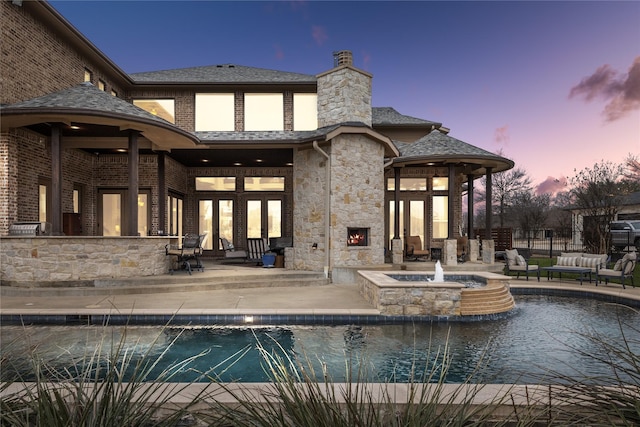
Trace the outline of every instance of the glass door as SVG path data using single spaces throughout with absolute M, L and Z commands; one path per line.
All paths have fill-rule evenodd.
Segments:
M 246 201 L 246 217 L 247 219 L 246 238 L 265 238 L 282 237 L 282 198 L 265 197 L 253 198 Z
M 427 249 L 429 237 L 426 232 L 425 209 L 425 201 L 421 199 L 413 199 L 406 197 L 399 201 L 400 209 L 399 213 L 400 231 L 400 237 L 403 241 L 408 236 L 420 236 L 423 247 L 422 249 Z M 391 241 L 394 236 L 395 203 L 392 199 L 389 203 L 388 244 L 391 249 Z
M 198 200 L 198 229 L 200 234 L 208 233 L 202 249 L 214 251 L 214 255 L 219 255 L 224 251 L 220 244 L 220 238 L 225 238 L 237 247 L 242 247 L 243 245 L 236 241 L 236 234 L 234 228 L 234 200 L 229 198 L 206 198 Z

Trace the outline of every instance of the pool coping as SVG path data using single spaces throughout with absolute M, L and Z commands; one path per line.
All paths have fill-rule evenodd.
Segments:
M 89 322 L 93 324 L 104 324 L 108 322 L 164 324 L 173 319 L 181 325 L 203 321 L 209 324 L 252 325 L 317 324 L 334 325 L 332 324 L 422 322 L 459 321 L 446 316 L 405 316 L 382 315 L 378 309 L 372 308 L 335 309 L 331 308 L 174 308 L 117 309 L 113 307 L 45 308 L 37 307 L 30 308 L 22 306 L 0 309 L 0 321 L 3 325 L 16 324 L 72 324 L 76 325 Z M 541 295 L 574 297 L 595 299 L 609 303 L 621 304 L 640 309 L 640 294 L 630 292 L 618 286 L 582 286 L 564 281 L 546 282 L 525 281 L 512 278 L 509 282 L 510 291 L 514 295 Z M 495 316 L 471 317 L 467 321 L 495 319 Z M 248 321 L 251 316 L 253 321 Z

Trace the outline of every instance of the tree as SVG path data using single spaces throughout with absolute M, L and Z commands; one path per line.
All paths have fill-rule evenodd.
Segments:
M 624 166 L 606 161 L 602 161 L 591 168 L 586 168 L 578 172 L 570 181 L 572 186 L 571 193 L 575 208 L 579 210 L 583 218 L 582 230 L 584 243 L 587 249 L 595 253 L 607 253 L 609 248 L 609 224 L 616 216 L 623 197 L 627 192 L 622 179 L 624 172 Z
M 527 172 L 521 168 L 514 168 L 507 171 L 497 173 L 492 176 L 492 203 L 491 201 L 492 210 L 497 213 L 500 223 L 500 227 L 504 228 L 507 210 L 512 204 L 515 195 L 521 193 L 531 192 L 531 178 L 527 176 Z M 476 201 L 486 201 L 486 176 L 480 180 L 480 187 L 476 192 Z
M 625 161 L 624 179 L 625 185 L 629 186 L 628 192 L 640 191 L 640 158 L 636 155 L 629 154 Z
M 524 232 L 525 236 L 531 236 L 530 232 L 542 229 L 544 226 L 549 215 L 550 199 L 550 194 L 534 195 L 532 191 L 517 193 L 513 198 L 513 202 L 511 210 L 519 228 Z

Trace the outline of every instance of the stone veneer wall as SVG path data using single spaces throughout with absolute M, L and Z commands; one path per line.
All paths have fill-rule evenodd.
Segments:
M 408 315 L 431 316 L 460 316 L 460 311 L 462 286 L 458 287 L 439 287 L 433 284 L 423 287 L 414 286 L 410 287 L 378 287 L 366 278 L 359 275 L 357 281 L 360 294 L 384 315 Z
M 384 264 L 384 186 L 383 171 L 384 147 L 378 142 L 358 134 L 344 134 L 332 140 L 331 163 L 332 174 L 331 181 L 331 260 L 332 266 L 341 267 L 359 265 Z M 369 246 L 347 246 L 347 231 L 349 227 L 369 229 Z
M 327 161 L 325 157 L 315 150 L 310 148 L 294 150 L 293 167 L 293 226 L 294 248 L 287 252 L 287 268 L 298 270 L 323 271 L 325 256 L 325 182 Z M 332 147 L 322 146 L 323 150 L 330 153 Z M 312 247 L 313 243 L 318 245 L 317 250 Z
M 372 126 L 371 85 L 372 75 L 348 65 L 344 65 L 328 71 L 317 76 L 318 128 L 351 121 L 364 123 L 368 126 Z
M 166 274 L 170 266 L 170 260 L 165 254 L 164 246 L 172 240 L 168 237 L 1 237 L 0 242 L 0 281 L 3 285 L 24 286 L 90 286 L 89 282 L 101 279 L 114 279 Z
M 379 264 L 384 263 L 384 191 L 383 166 L 384 146 L 363 135 L 357 134 L 343 134 L 333 139 L 330 146 L 320 147 L 331 157 L 330 240 L 330 264 L 329 268 Z M 295 242 L 293 260 L 287 260 L 289 268 L 304 270 L 321 271 L 325 266 L 325 192 L 327 159 L 312 148 L 294 152 L 294 213 L 293 218 Z M 369 228 L 369 246 L 347 246 L 347 227 Z M 317 249 L 313 249 L 314 242 L 318 244 Z

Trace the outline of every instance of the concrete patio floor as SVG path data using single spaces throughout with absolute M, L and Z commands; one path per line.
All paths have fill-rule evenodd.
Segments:
M 228 265 L 207 261 L 204 272 L 194 271 L 190 277 L 186 272 L 151 278 L 140 278 L 128 284 L 102 289 L 103 294 L 93 294 L 82 288 L 48 288 L 44 289 L 0 287 L 0 312 L 5 315 L 88 314 L 166 314 L 171 313 L 194 314 L 348 314 L 355 315 L 378 314 L 380 313 L 361 296 L 355 283 L 314 285 L 311 278 L 311 285 L 304 285 L 304 273 L 279 269 L 267 269 L 248 264 Z M 573 290 L 579 292 L 592 292 L 640 301 L 640 287 L 633 288 L 628 284 L 625 290 L 618 284 L 600 285 L 596 287 L 594 282 L 586 282 L 581 286 L 578 281 L 541 278 L 540 281 L 515 277 L 509 282 L 514 291 L 520 288 L 539 289 L 542 294 L 556 290 Z M 406 267 L 410 270 L 433 271 L 433 263 L 411 263 Z M 204 282 L 223 283 L 219 286 L 205 286 Z M 470 264 L 465 264 L 464 268 L 472 268 Z M 251 281 L 261 286 L 252 286 Z

